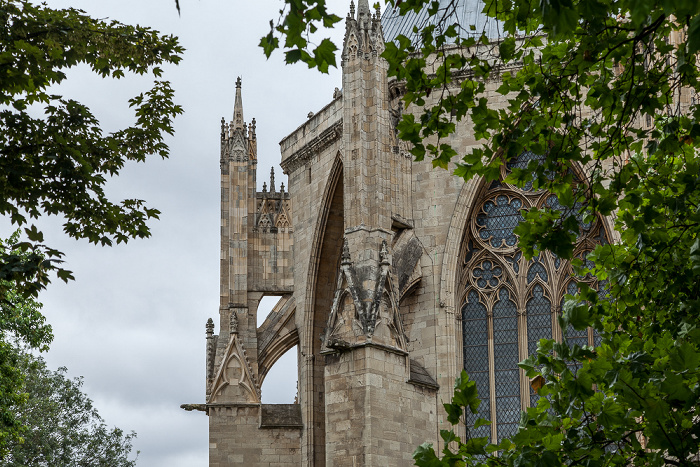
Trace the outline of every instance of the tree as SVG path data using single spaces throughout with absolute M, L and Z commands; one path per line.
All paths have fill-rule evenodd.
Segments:
M 183 109 L 173 103 L 173 92 L 168 82 L 161 80 L 161 65 L 179 62 L 183 49 L 174 36 L 163 35 L 149 28 L 94 19 L 75 9 L 56 10 L 24 0 L 0 0 L 0 21 L 4 24 L 0 36 L 0 214 L 8 217 L 13 225 L 24 228 L 22 240 L 16 235 L 0 245 L 0 449 L 22 434 L 22 422 L 11 409 L 24 403 L 22 356 L 11 342 L 16 341 L 32 350 L 46 350 L 53 336 L 34 299 L 49 282 L 52 270 L 63 280 L 72 279 L 72 273 L 61 266 L 63 253 L 44 244 L 43 234 L 30 221 L 46 215 L 62 216 L 64 231 L 70 236 L 105 245 L 150 236 L 146 220 L 158 217 L 158 211 L 147 207 L 142 199 L 129 199 L 116 203 L 106 196 L 104 189 L 107 178 L 117 176 L 127 161 L 144 161 L 149 154 L 169 156 L 163 135 L 173 133 L 172 120 Z M 89 108 L 74 100 L 57 94 L 56 86 L 66 79 L 68 69 L 85 64 L 100 77 L 123 78 L 127 72 L 156 77 L 151 89 L 128 100 L 136 118 L 132 126 L 106 135 Z
M 24 428 L 21 419 L 17 417 L 16 408 L 26 403 L 26 393 L 24 392 L 25 370 L 23 363 L 26 359 L 18 349 L 19 346 L 36 351 L 46 351 L 53 337 L 50 326 L 45 323 L 45 319 L 40 310 L 43 305 L 30 297 L 26 297 L 18 293 L 10 282 L 0 280 L 4 291 L 0 301 L 0 459 L 9 443 L 20 438 Z M 0 254 L 11 258 L 21 263 L 24 259 L 17 251 L 13 251 L 10 246 L 16 243 L 20 232 L 16 232 L 6 241 L 0 240 Z
M 75 238 L 85 238 L 96 244 L 107 245 L 150 236 L 146 220 L 158 217 L 159 211 L 146 206 L 143 200 L 131 199 L 115 202 L 107 198 L 103 188 L 108 178 L 118 175 L 126 161 L 144 161 L 149 154 L 169 156 L 163 135 L 173 133 L 172 120 L 183 109 L 173 103 L 173 92 L 168 82 L 159 79 L 163 73 L 159 65 L 179 62 L 183 50 L 176 37 L 163 35 L 149 28 L 94 19 L 75 9 L 56 10 L 24 0 L 0 0 L 0 20 L 5 25 L 0 33 L 0 106 L 0 214 L 8 217 L 14 225 L 23 226 L 26 240 L 15 243 L 13 250 L 23 251 L 24 255 L 3 254 L 0 258 L 0 279 L 11 282 L 21 296 L 35 296 L 50 280 L 49 274 L 53 269 L 62 280 L 72 279 L 72 273 L 60 266 L 62 253 L 44 244 L 43 234 L 29 221 L 47 215 L 63 216 L 64 232 Z M 128 72 L 140 75 L 152 74 L 156 79 L 151 89 L 128 100 L 136 119 L 132 126 L 106 135 L 89 108 L 74 100 L 55 94 L 55 87 L 66 79 L 66 71 L 81 64 L 89 66 L 91 70 L 102 77 L 121 78 Z M 7 285 L 0 285 L 0 292 L 4 292 Z
M 426 8 L 426 22 L 413 29 L 418 41 L 400 35 L 384 52 L 392 75 L 406 82 L 405 113 L 399 125 L 399 137 L 412 143 L 416 160 L 431 156 L 434 166 L 453 170 L 458 177 L 496 179 L 502 166 L 528 150 L 542 156 L 524 168 L 512 168 L 507 181 L 522 186 L 528 183 L 556 194 L 566 209 L 532 209 L 517 230 L 521 249 L 528 258 L 545 248 L 566 259 L 571 259 L 580 224 L 597 215 L 614 216 L 619 243 L 599 246 L 585 258 L 573 259 L 579 275 L 593 273 L 608 286 L 602 294 L 581 283 L 579 294 L 568 299 L 560 322 L 562 329 L 594 327 L 603 338 L 598 348 L 542 339 L 536 354 L 520 364 L 530 378 L 542 384 L 538 405 L 524 412 L 517 435 L 496 445 L 468 433 L 488 420 L 472 420 L 479 404 L 474 383 L 463 373 L 457 380 L 454 400 L 445 406 L 450 423 L 467 422 L 466 438 L 444 429 L 441 434 L 446 446 L 439 458 L 431 445 L 422 445 L 414 455 L 420 466 L 463 465 L 695 465 L 699 453 L 700 361 L 700 125 L 698 53 L 700 49 L 700 3 L 690 0 L 541 0 L 486 0 L 483 11 L 496 25 L 497 35 L 456 22 L 455 1 L 398 0 L 394 3 L 403 15 Z M 469 119 L 483 146 L 462 154 L 448 142 L 460 119 Z M 320 1 L 290 2 L 285 25 L 301 21 L 307 33 L 316 28 L 305 11 L 324 4 Z M 507 106 L 497 111 L 490 103 L 497 95 L 507 98 Z M 496 77 L 502 81 L 495 93 L 486 87 L 487 79 Z M 279 44 L 269 37 L 262 42 L 265 52 Z M 285 47 L 307 46 L 287 37 Z M 287 36 L 295 30 L 279 28 L 271 32 Z M 300 56 L 294 49 L 286 53 L 288 62 Z
M 26 375 L 23 389 L 27 394 L 26 402 L 15 408 L 16 417 L 26 427 L 20 439 L 10 441 L 3 465 L 11 466 L 52 466 L 93 467 L 97 466 L 112 467 L 134 467 L 137 460 L 129 458 L 135 433 L 125 434 L 120 428 L 108 428 L 91 401 L 81 390 L 83 383 L 82 377 L 71 379 L 66 376 L 67 368 L 60 368 L 56 371 L 49 370 L 42 359 L 20 351 L 22 372 Z

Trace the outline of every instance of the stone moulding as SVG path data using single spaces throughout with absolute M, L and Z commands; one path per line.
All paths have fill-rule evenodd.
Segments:
M 343 120 L 342 118 L 330 126 L 291 155 L 280 164 L 283 170 L 284 174 L 288 175 L 307 163 L 315 154 L 317 154 L 334 142 L 342 138 Z

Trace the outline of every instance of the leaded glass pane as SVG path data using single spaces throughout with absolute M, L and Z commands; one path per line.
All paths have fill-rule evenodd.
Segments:
M 585 222 L 583 221 L 585 213 L 580 211 L 584 208 L 584 204 L 580 202 L 576 202 L 573 207 L 564 206 L 559 200 L 557 196 L 551 193 L 546 199 L 546 203 L 547 207 L 560 212 L 562 221 L 569 217 L 573 216 L 577 220 L 580 229 L 584 232 L 590 230 L 593 222 Z
M 565 331 L 565 334 L 570 347 L 576 344 L 580 346 L 588 345 L 588 333 L 587 329 L 579 330 L 574 329 L 570 324 Z M 567 293 L 570 295 L 575 295 L 578 291 L 578 287 L 575 281 L 572 281 L 567 284 Z M 562 297 L 561 305 L 562 309 L 565 301 L 565 297 Z
M 540 339 L 552 339 L 552 330 L 551 303 L 549 299 L 544 295 L 544 291 L 541 285 L 537 284 L 533 289 L 533 294 L 526 304 L 527 320 L 528 355 L 535 354 Z M 539 396 L 531 390 L 530 405 L 535 407 Z
M 502 287 L 498 292 L 499 299 L 494 306 L 493 313 L 495 376 L 497 427 L 498 441 L 514 434 L 520 419 L 521 406 L 519 392 L 519 372 L 517 364 L 519 360 L 518 350 L 517 309 L 515 302 L 511 300 L 509 291 Z
M 463 348 L 464 368 L 475 383 L 481 403 L 478 409 L 478 413 L 472 416 L 473 420 L 468 420 L 468 424 L 473 426 L 474 421 L 478 418 L 490 419 L 488 344 L 488 333 L 487 308 L 480 302 L 478 293 L 473 290 L 468 293 L 467 302 L 462 309 Z M 472 431 L 471 435 L 477 437 L 490 436 L 490 426 L 483 426 Z
M 539 257 L 533 257 L 533 261 L 528 270 L 527 281 L 529 285 L 538 275 L 543 282 L 547 282 L 548 278 L 547 272 L 544 266 L 540 261 Z
M 533 288 L 533 296 L 528 301 L 526 305 L 527 317 L 528 351 L 530 355 L 535 353 L 540 339 L 552 339 L 552 333 L 551 301 L 544 295 L 543 287 L 538 284 Z
M 503 272 L 500 266 L 489 260 L 485 260 L 474 268 L 472 273 L 476 281 L 478 287 L 483 288 L 494 288 L 498 286 Z
M 522 252 L 518 250 L 514 254 L 509 256 L 505 256 L 505 258 L 511 265 L 513 269 L 516 274 L 519 273 L 519 262 L 522 256 Z
M 489 185 L 489 191 L 476 214 L 472 228 L 475 235 L 468 239 L 463 251 L 465 272 L 461 277 L 476 287 L 469 291 L 462 310 L 463 354 L 464 367 L 476 384 L 482 402 L 477 415 L 468 415 L 467 425 L 472 425 L 476 418 L 489 418 L 490 409 L 494 409 L 495 417 L 494 424 L 498 441 L 516 433 L 522 406 L 520 372 L 517 366 L 521 347 L 529 353 L 535 352 L 540 339 L 552 338 L 553 298 L 545 294 L 560 292 L 555 289 L 563 278 L 566 283 L 566 292 L 575 295 L 579 289 L 575 278 L 556 277 L 570 270 L 570 263 L 552 254 L 552 262 L 542 255 L 526 262 L 516 247 L 518 239 L 514 232 L 515 227 L 523 220 L 522 211 L 528 202 L 522 197 L 543 198 L 545 206 L 560 212 L 562 219 L 573 217 L 578 223 L 577 235 L 585 235 L 587 241 L 604 244 L 608 243 L 602 223 L 584 222 L 585 212 L 580 212 L 586 205 L 580 202 L 571 208 L 563 206 L 557 196 L 544 191 L 535 193 L 535 176 L 533 172 L 521 191 L 512 189 L 509 185 L 495 181 Z M 507 162 L 506 172 L 530 168 L 542 163 L 545 158 L 528 150 Z M 588 345 L 590 330 L 577 331 L 570 327 L 564 330 L 569 345 Z M 481 427 L 469 436 L 490 436 L 491 427 Z M 518 332 L 518 322 L 527 325 L 527 333 L 521 336 Z M 605 284 L 600 280 L 598 293 L 602 300 L 605 296 Z M 539 396 L 530 390 L 530 404 L 536 406 Z M 482 247 L 488 255 L 475 262 L 476 254 Z M 588 251 L 580 256 L 588 269 L 594 264 L 586 258 Z M 592 343 L 600 344 L 600 336 L 594 331 Z M 590 283 L 596 280 L 591 274 L 582 279 Z M 523 303 L 526 310 L 518 310 L 516 303 Z M 530 292 L 526 301 L 522 296 L 529 288 Z M 518 318 L 518 311 L 526 313 L 524 318 Z M 570 363 L 570 368 L 576 372 L 575 362 Z M 489 399 L 490 389 L 494 392 L 494 398 Z M 543 177 L 548 178 L 550 174 L 546 171 Z M 520 266 L 525 277 L 520 277 Z
M 517 198 L 511 198 L 505 195 L 499 195 L 490 199 L 483 204 L 481 211 L 476 220 L 477 230 L 480 238 L 489 244 L 493 248 L 511 247 L 517 245 L 517 236 L 512 232 L 515 228 L 523 219 L 520 210 L 523 205 L 521 200 Z
M 608 280 L 601 280 L 598 284 L 598 290 L 597 292 L 599 300 L 609 300 L 608 293 L 609 292 L 608 287 Z M 597 330 L 593 329 L 593 344 L 596 348 L 601 344 L 602 338 Z
M 531 160 L 535 160 L 540 165 L 544 160 L 544 156 L 536 154 L 531 151 L 524 151 L 523 153 L 507 162 L 507 168 L 509 172 L 516 168 L 526 170 Z M 532 173 L 525 184 L 522 188 L 525 191 L 531 191 L 533 188 L 533 183 L 535 179 L 535 174 Z

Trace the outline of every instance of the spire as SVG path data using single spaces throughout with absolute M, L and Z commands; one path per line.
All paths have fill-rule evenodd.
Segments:
M 357 11 L 358 9 L 358 21 L 363 18 L 367 19 L 371 17 L 371 15 L 369 7 L 368 0 L 358 0 Z
M 270 192 L 273 193 L 275 192 L 275 180 L 274 167 L 271 167 L 270 178 Z
M 234 109 L 233 120 L 234 129 L 244 129 L 243 108 L 242 104 L 241 89 L 241 79 L 239 76 L 236 81 L 236 89 Z
M 350 7 L 350 9 L 349 16 L 354 19 L 355 15 L 355 7 L 354 0 L 351 0 Z

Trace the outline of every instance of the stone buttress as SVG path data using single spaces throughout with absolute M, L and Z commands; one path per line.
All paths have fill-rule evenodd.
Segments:
M 343 80 L 343 154 L 344 236 L 336 287 L 323 336 L 321 353 L 325 356 L 324 376 L 326 429 L 325 438 L 325 465 L 333 466 L 401 465 L 402 461 L 400 437 L 409 420 L 415 421 L 415 406 L 425 400 L 425 396 L 410 389 L 411 365 L 400 308 L 401 288 L 405 283 L 395 264 L 395 246 L 409 246 L 411 221 L 406 218 L 408 196 L 397 190 L 396 176 L 407 159 L 398 151 L 393 124 L 387 75 L 388 64 L 381 56 L 384 46 L 379 10 L 371 12 L 367 0 L 359 0 L 356 17 L 353 4 L 347 21 L 342 58 Z M 408 266 L 408 275 L 412 274 L 423 251 L 419 249 Z M 405 247 L 399 256 L 406 263 Z
M 269 368 L 280 355 L 295 344 L 296 329 L 277 329 L 272 339 L 264 327 L 280 326 L 279 320 L 268 319 L 259 330 L 257 326 L 257 307 L 263 295 L 282 295 L 281 299 L 271 316 L 293 323 L 293 316 L 284 318 L 284 311 L 294 312 L 290 304 L 293 288 L 293 229 L 291 223 L 291 201 L 282 184 L 277 190 L 272 171 L 269 187 L 266 182 L 261 193 L 256 188 L 257 152 L 256 122 L 254 118 L 248 125 L 244 122 L 240 78 L 237 79 L 233 119 L 230 123 L 221 120 L 221 257 L 220 280 L 219 334 L 215 336 L 213 320 L 207 322 L 206 408 L 210 421 L 210 466 L 222 466 L 237 463 L 256 465 L 264 462 L 263 449 L 276 444 L 290 464 L 298 463 L 301 418 L 298 405 L 261 405 L 261 384 Z

